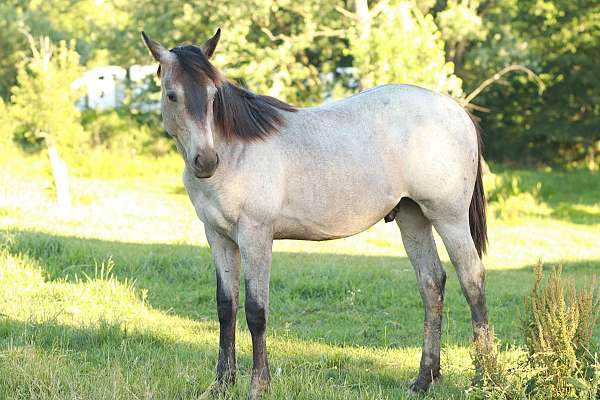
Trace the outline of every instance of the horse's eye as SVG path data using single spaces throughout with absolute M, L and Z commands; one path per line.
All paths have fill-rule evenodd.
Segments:
M 178 101 L 177 100 L 175 93 L 173 91 L 169 91 L 168 93 L 167 91 L 167 97 L 170 101 L 174 102 Z

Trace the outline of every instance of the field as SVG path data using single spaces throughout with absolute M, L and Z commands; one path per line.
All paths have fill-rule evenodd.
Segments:
M 216 314 L 214 272 L 204 234 L 180 182 L 177 160 L 162 170 L 156 167 L 142 177 L 71 178 L 74 206 L 69 216 L 54 210 L 51 183 L 44 158 L 13 155 L 0 158 L 0 388 L 0 399 L 194 399 L 213 379 L 218 347 L 218 324 Z M 342 240 L 319 243 L 285 241 L 275 244 L 271 290 L 271 307 L 268 344 L 274 381 L 267 399 L 409 399 L 408 385 L 417 373 L 422 335 L 422 308 L 414 273 L 403 249 L 396 225 L 381 223 L 361 235 Z M 564 274 L 583 284 L 600 271 L 600 175 L 583 171 L 519 170 L 501 166 L 491 166 L 496 175 L 486 177 L 491 202 L 489 214 L 490 251 L 484 260 L 487 270 L 487 296 L 491 322 L 509 357 L 520 343 L 518 312 L 533 281 L 531 267 L 541 258 L 547 267 L 563 265 Z M 424 398 L 464 398 L 473 373 L 470 356 L 470 314 L 443 246 L 438 246 L 448 274 L 444 319 L 442 357 L 442 378 Z M 230 396 L 243 399 L 249 383 L 251 348 L 242 305 L 238 320 L 239 379 Z

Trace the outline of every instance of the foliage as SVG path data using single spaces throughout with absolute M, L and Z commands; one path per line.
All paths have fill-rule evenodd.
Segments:
M 0 97 L 0 146 L 6 146 L 12 144 L 13 135 L 15 127 L 15 122 L 13 118 L 9 115 L 10 109 L 4 101 Z
M 597 78 L 599 71 L 596 56 L 600 48 L 600 3 L 594 0 L 531 0 L 519 1 L 513 0 L 500 2 L 487 2 L 479 12 L 485 13 L 484 27 L 488 32 L 486 40 L 475 43 L 469 51 L 460 75 L 468 83 L 467 88 L 473 88 L 481 80 L 508 64 L 519 63 L 530 67 L 540 75 L 546 86 L 544 94 L 540 96 L 535 85 L 520 75 L 511 75 L 502 80 L 504 84 L 492 86 L 477 99 L 477 103 L 492 111 L 483 117 L 482 126 L 486 132 L 487 157 L 497 160 L 513 160 L 522 162 L 565 163 L 578 163 L 596 169 L 599 161 L 597 149 L 600 138 L 600 82 Z
M 229 0 L 217 4 L 180 2 L 178 7 L 155 0 L 142 0 L 143 4 L 131 3 L 125 8 L 132 16 L 132 26 L 125 28 L 137 32 L 143 29 L 153 37 L 171 47 L 182 42 L 200 42 L 213 35 L 218 26 L 224 30 L 213 62 L 224 71 L 229 79 L 240 81 L 255 91 L 280 97 L 297 104 L 311 104 L 322 101 L 324 93 L 321 86 L 320 74 L 334 70 L 342 58 L 342 42 L 338 39 L 335 27 L 340 24 L 339 14 L 334 10 L 335 2 L 329 1 L 324 2 L 313 0 L 304 2 L 260 0 L 242 2 Z M 127 32 L 125 36 L 131 50 L 127 62 L 147 62 L 149 57 L 138 36 Z M 164 7 L 170 8 L 166 14 Z M 119 41 L 124 37 L 120 34 Z
M 484 181 L 488 203 L 493 204 L 492 208 L 496 217 L 507 219 L 513 219 L 527 215 L 548 216 L 552 211 L 544 202 L 539 200 L 542 187 L 542 183 L 538 181 L 535 186 L 524 190 L 519 176 L 508 176 L 493 174 L 491 173 L 486 176 Z
M 24 37 L 19 30 L 22 10 L 18 8 L 10 1 L 4 1 L 0 3 L 0 31 L 3 33 L 0 36 L 0 98 L 9 99 L 10 95 L 10 88 L 15 84 L 17 71 L 16 66 L 24 55 L 24 49 L 27 44 Z
M 23 57 L 27 55 L 29 46 L 23 32 L 29 32 L 33 37 L 48 36 L 52 42 L 69 41 L 74 40 L 77 51 L 82 57 L 82 61 L 86 64 L 91 65 L 108 62 L 107 50 L 112 44 L 109 39 L 118 26 L 125 26 L 128 16 L 119 11 L 118 1 L 108 0 L 104 1 L 90 0 L 54 0 L 50 1 L 26 0 L 3 0 L 0 4 L 0 29 L 3 33 L 0 37 L 0 96 L 5 99 L 9 98 L 10 90 L 16 83 L 18 66 Z
M 507 400 L 520 399 L 543 400 L 559 400 L 568 399 L 593 400 L 600 396 L 600 357 L 598 345 L 594 341 L 593 332 L 600 314 L 600 291 L 594 280 L 585 287 L 577 290 L 574 281 L 562 279 L 562 268 L 555 269 L 545 283 L 542 263 L 540 262 L 534 267 L 535 279 L 533 290 L 524 298 L 524 311 L 521 318 L 521 328 L 527 352 L 512 360 L 503 359 L 495 341 L 489 349 L 485 343 L 476 342 L 473 357 L 474 364 L 481 372 L 481 378 L 469 392 L 473 399 Z
M 155 113 L 135 113 L 125 106 L 116 109 L 104 110 L 85 110 L 82 114 L 82 124 L 89 138 L 87 145 L 96 150 L 106 150 L 132 156 L 139 154 L 151 154 L 155 156 L 161 156 L 172 150 L 173 144 L 165 135 L 159 116 Z
M 445 8 L 436 14 L 436 21 L 442 33 L 442 37 L 446 46 L 448 60 L 462 65 L 463 58 L 466 50 L 466 44 L 470 41 L 486 39 L 487 30 L 483 25 L 483 17 L 477 13 L 480 4 L 480 0 L 449 0 Z
M 476 372 L 480 375 L 475 383 L 468 391 L 468 398 L 475 400 L 516 400 L 527 399 L 526 387 L 525 383 L 532 374 L 526 364 L 524 354 L 516 348 L 509 352 L 500 352 L 498 341 L 492 328 L 489 338 L 482 337 L 475 343 L 471 356 Z
M 11 115 L 15 121 L 17 138 L 22 145 L 35 150 L 40 148 L 49 137 L 56 141 L 60 148 L 77 148 L 82 143 L 83 133 L 79 118 L 79 113 L 75 105 L 78 95 L 77 91 L 71 89 L 71 84 L 82 74 L 82 69 L 79 63 L 79 56 L 74 47 L 74 43 L 60 42 L 57 47 L 52 46 L 48 37 L 39 39 L 39 46 L 31 43 L 33 55 L 22 61 L 19 67 L 17 79 L 18 84 L 12 88 L 12 102 Z
M 227 0 L 214 4 L 175 0 L 168 2 L 157 0 L 54 0 L 50 1 L 4 0 L 0 6 L 0 96 L 7 102 L 17 79 L 17 70 L 29 49 L 23 32 L 50 37 L 51 42 L 72 41 L 86 68 L 109 64 L 121 65 L 144 64 L 151 60 L 139 37 L 139 31 L 144 30 L 170 47 L 185 41 L 199 42 L 212 35 L 217 27 L 223 27 L 221 43 L 214 60 L 230 79 L 242 82 L 252 90 L 277 96 L 299 105 L 314 105 L 330 98 L 345 96 L 358 89 L 357 80 L 366 88 L 380 83 L 397 82 L 419 84 L 457 96 L 471 91 L 483 81 L 509 64 L 521 64 L 538 72 L 547 89 L 540 97 L 537 86 L 521 74 L 508 74 L 475 98 L 475 105 L 490 113 L 479 113 L 484 129 L 488 160 L 524 164 L 559 164 L 574 168 L 585 167 L 592 170 L 600 169 L 600 92 L 597 57 L 600 46 L 600 3 L 594 0 L 509 0 L 500 2 L 485 0 L 389 0 L 319 1 Z M 367 8 L 364 27 L 358 8 L 361 4 Z
M 453 72 L 453 64 L 446 61 L 443 40 L 432 16 L 423 14 L 414 2 L 402 1 L 388 3 L 384 0 L 379 5 L 381 10 L 370 21 L 370 33 L 363 35 L 364 28 L 357 22 L 349 26 L 348 34 L 350 46 L 348 52 L 353 58 L 353 64 L 358 70 L 358 75 L 365 87 L 392 82 L 416 84 L 456 96 L 461 95 L 461 81 Z
M 541 261 L 535 268 L 536 280 L 533 290 L 525 299 L 525 308 L 522 320 L 522 328 L 531 366 L 537 373 L 528 381 L 528 388 L 537 398 L 552 399 L 581 398 L 592 399 L 600 392 L 600 371 L 597 367 L 597 350 L 592 341 L 593 330 L 600 314 L 600 291 L 593 280 L 589 287 L 578 290 L 572 281 L 562 279 L 560 267 L 552 272 L 547 283 L 543 285 L 543 268 Z

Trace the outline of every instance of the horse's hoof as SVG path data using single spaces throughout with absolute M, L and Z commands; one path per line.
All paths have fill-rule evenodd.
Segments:
M 248 400 L 257 400 L 261 399 L 264 393 L 268 391 L 269 387 L 269 383 L 267 382 L 255 381 L 253 380 L 251 384 L 250 390 L 248 396 Z
M 415 395 L 419 395 L 425 393 L 428 389 L 430 384 L 422 382 L 420 379 L 418 379 L 410 385 L 410 390 L 411 394 Z
M 217 398 L 220 394 L 224 393 L 227 389 L 227 385 L 223 385 L 225 384 L 216 381 L 212 383 L 207 387 L 207 388 L 198 398 L 198 400 L 208 400 Z

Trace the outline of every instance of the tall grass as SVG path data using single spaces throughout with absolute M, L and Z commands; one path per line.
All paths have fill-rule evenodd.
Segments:
M 600 293 L 594 277 L 588 285 L 578 288 L 572 280 L 563 278 L 561 268 L 555 268 L 545 280 L 543 266 L 540 261 L 534 268 L 535 280 L 533 288 L 525 298 L 521 322 L 521 328 L 526 352 L 511 362 L 502 358 L 495 340 L 491 345 L 482 341 L 476 342 L 473 357 L 474 364 L 481 372 L 482 376 L 471 392 L 473 398 L 495 400 L 527 399 L 536 400 L 562 400 L 566 399 L 589 400 L 600 398 L 600 349 L 593 339 L 593 334 L 600 312 Z

